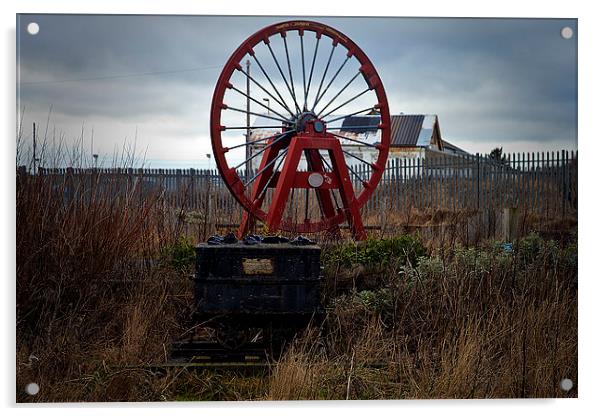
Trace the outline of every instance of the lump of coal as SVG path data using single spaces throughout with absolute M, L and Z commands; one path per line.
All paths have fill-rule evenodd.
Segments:
M 263 238 L 262 242 L 268 244 L 278 244 L 285 243 L 289 242 L 289 239 L 285 237 L 279 236 L 267 236 Z
M 262 242 L 262 237 L 258 235 L 254 234 L 249 234 L 243 239 L 243 243 L 247 245 L 254 245 L 258 244 Z
M 235 244 L 239 241 L 233 233 L 228 233 L 227 235 L 223 237 L 219 235 L 214 235 L 210 237 L 206 242 L 210 245 L 216 245 L 231 244 Z
M 290 242 L 293 245 L 303 246 L 310 245 L 314 245 L 317 243 L 316 242 L 305 237 L 301 235 L 298 236 Z
M 218 235 L 214 235 L 208 238 L 207 242 L 210 245 L 222 245 L 223 243 L 223 237 Z
M 238 243 L 238 239 L 236 237 L 234 233 L 230 232 L 224 238 L 224 243 L 227 244 L 233 244 Z

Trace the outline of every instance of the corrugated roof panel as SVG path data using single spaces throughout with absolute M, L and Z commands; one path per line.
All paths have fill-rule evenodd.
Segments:
M 391 118 L 391 145 L 396 146 L 416 146 L 424 121 L 425 115 L 393 115 Z

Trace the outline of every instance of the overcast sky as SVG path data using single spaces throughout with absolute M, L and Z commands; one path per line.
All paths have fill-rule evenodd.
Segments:
M 211 152 L 209 133 L 209 108 L 214 87 L 222 67 L 232 52 L 251 34 L 268 24 L 291 19 L 286 17 L 121 16 L 64 15 L 21 15 L 18 19 L 18 110 L 25 109 L 23 121 L 25 137 L 31 137 L 31 122 L 36 121 L 44 130 L 51 105 L 50 128 L 63 133 L 69 142 L 75 142 L 84 125 L 85 139 L 89 147 L 92 128 L 94 132 L 94 152 L 107 159 L 127 140 L 132 141 L 137 132 L 137 148 L 154 167 L 207 167 L 206 154 Z M 438 114 L 443 138 L 471 152 L 486 152 L 499 145 L 509 152 L 520 152 L 577 148 L 577 20 L 538 19 L 345 18 L 311 18 L 330 25 L 352 38 L 369 56 L 383 80 L 392 113 Z M 26 29 L 29 22 L 38 22 L 40 30 L 37 35 L 29 35 Z M 560 35 L 561 28 L 570 26 L 576 35 L 567 40 Z

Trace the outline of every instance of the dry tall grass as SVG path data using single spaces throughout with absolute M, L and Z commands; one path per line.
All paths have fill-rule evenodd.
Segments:
M 161 249 L 177 241 L 179 230 L 165 221 L 166 214 L 157 198 L 135 198 L 135 191 L 115 194 L 106 186 L 71 192 L 46 177 L 18 174 L 17 179 L 17 401 L 204 400 L 453 398 L 492 397 L 564 397 L 558 383 L 564 377 L 577 381 L 577 318 L 576 249 L 574 235 L 561 243 L 532 236 L 520 241 L 511 254 L 494 244 L 477 248 L 431 247 L 430 256 L 384 255 L 377 250 L 348 263 L 339 254 L 363 250 L 352 244 L 333 256 L 331 247 L 326 249 L 326 301 L 330 308 L 324 324 L 299 337 L 270 374 L 248 375 L 205 371 L 171 370 L 163 378 L 153 374 L 148 364 L 164 363 L 170 342 L 185 330 L 191 302 L 191 288 L 184 269 L 159 262 Z M 22 388 L 31 381 L 41 386 L 40 394 L 27 397 Z
M 385 283 L 380 290 L 364 290 L 356 285 L 362 280 L 353 277 L 351 293 L 339 295 L 331 293 L 332 301 L 323 336 L 325 342 L 315 352 L 315 335 L 307 334 L 278 365 L 271 379 L 268 397 L 277 399 L 509 398 L 530 397 L 567 397 L 558 384 L 564 378 L 577 379 L 577 299 L 576 248 L 573 244 L 563 247 L 534 235 L 520 241 L 511 254 L 496 245 L 477 249 L 455 249 L 402 265 L 399 274 L 390 273 L 380 265 L 371 267 L 385 272 Z M 567 395 L 576 396 L 575 389 Z
M 85 191 L 66 192 L 67 187 L 41 176 L 34 176 L 21 172 L 17 176 L 17 237 L 17 400 L 29 399 L 23 393 L 24 384 L 35 381 L 42 388 L 34 400 L 49 401 L 140 399 L 139 392 L 131 396 L 129 392 L 136 384 L 112 394 L 106 377 L 118 368 L 164 360 L 165 351 L 178 324 L 178 304 L 185 313 L 188 304 L 173 297 L 183 293 L 183 276 L 153 264 L 162 241 L 168 240 L 168 230 L 160 237 L 158 227 L 162 214 L 155 198 L 141 200 L 131 197 L 135 189 L 114 195 L 107 187 L 90 188 Z

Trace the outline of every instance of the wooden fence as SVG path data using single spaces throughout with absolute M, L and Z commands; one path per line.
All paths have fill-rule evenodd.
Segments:
M 424 157 L 389 159 L 382 180 L 372 197 L 362 209 L 362 214 L 370 224 L 369 218 L 384 213 L 400 213 L 430 211 L 467 211 L 482 212 L 510 207 L 516 207 L 528 213 L 547 218 L 562 218 L 576 215 L 577 205 L 577 152 L 560 151 L 556 152 L 508 154 L 498 161 L 482 155 L 452 155 L 429 152 Z M 51 169 L 39 168 L 38 173 L 53 178 L 64 190 L 66 199 L 93 186 L 110 187 L 115 196 L 126 194 L 133 198 L 145 198 L 151 195 L 160 195 L 162 203 L 179 211 L 209 217 L 211 221 L 239 222 L 242 209 L 228 191 L 216 170 L 178 169 L 82 169 L 71 168 Z M 351 166 L 355 173 L 350 175 L 358 191 L 362 186 L 360 179 L 370 175 L 369 167 L 365 165 Z

